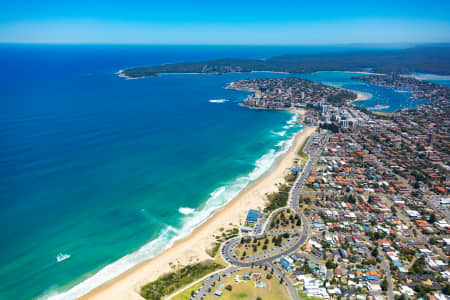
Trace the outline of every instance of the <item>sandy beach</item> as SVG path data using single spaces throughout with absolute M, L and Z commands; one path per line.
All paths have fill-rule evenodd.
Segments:
M 351 102 L 360 101 L 364 101 L 369 99 L 373 96 L 370 94 L 366 93 L 356 92 L 357 96 L 357 98 Z
M 265 195 L 276 190 L 276 184 L 284 181 L 284 177 L 290 170 L 299 149 L 309 136 L 314 132 L 315 128 L 311 127 L 307 127 L 298 133 L 292 146 L 287 153 L 280 157 L 271 170 L 264 175 L 258 180 L 247 187 L 225 206 L 215 213 L 212 217 L 199 227 L 190 235 L 184 239 L 179 241 L 156 257 L 145 262 L 124 273 L 120 276 L 101 286 L 81 298 L 82 299 L 144 299 L 139 294 L 140 286 L 155 280 L 161 275 L 171 271 L 169 263 L 185 265 L 212 258 L 205 252 L 215 240 L 213 235 L 219 233 L 221 228 L 225 228 L 235 225 L 239 226 L 244 220 L 249 208 L 263 209 L 266 201 Z M 305 114 L 303 110 L 296 110 L 301 115 Z

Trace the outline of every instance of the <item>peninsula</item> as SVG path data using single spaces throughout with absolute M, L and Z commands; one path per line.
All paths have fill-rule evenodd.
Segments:
M 419 46 L 398 50 L 387 50 L 350 52 L 294 55 L 286 55 L 273 57 L 266 59 L 246 59 L 228 58 L 197 62 L 188 62 L 131 68 L 119 71 L 119 76 L 132 79 L 157 76 L 161 74 L 185 73 L 194 74 L 219 74 L 241 72 L 263 71 L 293 73 L 310 73 L 320 71 L 351 71 L 385 73 L 395 72 L 405 74 L 417 72 L 440 74 L 450 74 L 450 46 L 445 44 L 440 46 Z

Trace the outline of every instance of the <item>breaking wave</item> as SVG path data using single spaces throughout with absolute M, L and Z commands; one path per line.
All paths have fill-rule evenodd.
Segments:
M 181 214 L 186 215 L 192 214 L 195 210 L 195 209 L 183 207 L 180 207 L 178 210 Z
M 285 131 L 275 132 L 273 132 L 273 134 L 281 136 L 284 136 L 285 135 L 287 131 L 283 130 Z

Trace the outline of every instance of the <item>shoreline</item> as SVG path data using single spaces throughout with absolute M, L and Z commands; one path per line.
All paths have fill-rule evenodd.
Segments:
M 163 75 L 212 75 L 235 74 L 243 74 L 260 73 L 264 73 L 287 74 L 294 75 L 307 74 L 311 74 L 325 72 L 329 72 L 352 73 L 358 74 L 379 75 L 386 75 L 381 73 L 366 72 L 360 71 L 341 71 L 337 70 L 329 71 L 317 71 L 309 73 L 293 73 L 281 71 L 257 71 L 253 70 L 248 72 L 237 72 L 215 73 L 200 73 L 196 72 L 188 73 L 156 73 L 155 75 L 151 75 L 138 77 L 130 77 L 124 74 L 124 70 L 120 70 L 113 74 L 115 74 L 119 77 L 127 79 L 127 80 L 140 79 L 156 77 Z
M 143 299 L 139 293 L 140 287 L 156 279 L 163 274 L 172 271 L 169 263 L 185 265 L 212 258 L 205 252 L 215 240 L 214 234 L 220 233 L 220 228 L 224 228 L 241 225 L 249 208 L 262 209 L 266 204 L 265 194 L 276 191 L 276 184 L 284 181 L 284 177 L 290 170 L 300 148 L 306 140 L 314 131 L 315 127 L 305 127 L 294 136 L 293 144 L 286 153 L 277 158 L 269 170 L 259 178 L 240 191 L 238 195 L 218 210 L 207 220 L 186 237 L 176 242 L 170 247 L 158 255 L 134 267 L 115 278 L 95 288 L 79 299 L 102 299 L 109 298 L 132 299 Z M 303 116 L 304 110 L 295 110 L 297 114 Z
M 365 101 L 371 99 L 373 96 L 371 94 L 359 92 L 353 91 L 354 92 L 357 94 L 357 98 L 351 101 L 352 104 L 357 101 Z
M 358 71 L 344 71 L 335 70 L 331 71 L 317 71 L 312 73 L 327 72 L 331 72 L 348 73 L 363 74 L 376 75 L 385 75 L 387 74 L 379 73 L 370 72 Z

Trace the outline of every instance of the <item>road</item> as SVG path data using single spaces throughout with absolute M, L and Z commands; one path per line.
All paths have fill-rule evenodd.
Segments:
M 384 270 L 385 270 L 386 278 L 386 279 L 388 283 L 388 292 L 389 300 L 394 300 L 393 287 L 392 276 L 390 270 L 389 261 L 388 263 L 385 257 L 383 257 L 383 260 L 381 265 Z
M 278 209 L 272 212 L 267 218 L 261 230 L 262 233 L 255 236 L 257 238 L 263 238 L 267 236 L 276 236 L 287 232 L 293 235 L 290 239 L 281 246 L 247 258 L 247 261 L 241 261 L 234 255 L 233 248 L 240 244 L 242 237 L 240 236 L 231 239 L 225 242 L 220 250 L 223 259 L 232 266 L 228 268 L 222 273 L 214 274 L 204 282 L 196 295 L 193 299 L 202 299 L 208 292 L 212 290 L 218 280 L 235 272 L 240 268 L 258 266 L 270 266 L 278 277 L 282 278 L 292 298 L 298 300 L 300 299 L 294 286 L 289 278 L 285 276 L 285 273 L 272 263 L 272 262 L 297 251 L 306 241 L 310 234 L 310 230 L 308 220 L 299 208 L 299 200 L 300 192 L 311 172 L 314 165 L 328 140 L 328 135 L 321 135 L 321 142 L 315 149 L 311 149 L 311 144 L 314 136 L 320 135 L 316 133 L 309 139 L 303 151 L 309 155 L 308 160 L 293 186 L 290 192 L 287 206 Z M 292 208 L 300 218 L 301 222 L 301 231 L 292 231 L 267 232 L 267 228 L 273 218 L 280 210 Z
M 301 300 L 298 294 L 297 290 L 290 279 L 287 277 L 286 277 L 285 273 L 276 266 L 273 264 L 269 264 L 270 267 L 274 270 L 274 274 L 280 279 L 282 278 L 283 279 L 283 283 L 286 287 L 288 290 L 289 294 L 290 294 L 292 299 L 299 300 Z

